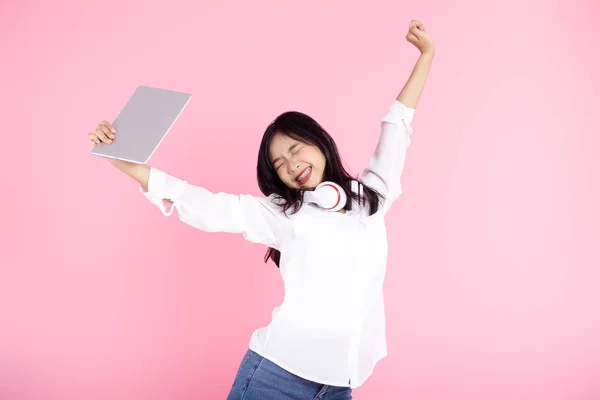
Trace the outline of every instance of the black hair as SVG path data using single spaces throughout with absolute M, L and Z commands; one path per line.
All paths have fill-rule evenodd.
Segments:
M 289 111 L 280 115 L 267 127 L 260 144 L 257 166 L 257 179 L 260 190 L 266 197 L 275 194 L 279 204 L 284 214 L 291 209 L 293 214 L 297 212 L 302 205 L 302 191 L 290 188 L 281 181 L 270 160 L 269 147 L 275 134 L 280 133 L 304 143 L 318 147 L 324 155 L 326 160 L 325 170 L 323 176 L 323 181 L 331 181 L 340 185 L 346 193 L 348 200 L 344 208 L 348 211 L 352 206 L 352 200 L 368 206 L 370 216 L 378 210 L 383 195 L 365 185 L 358 179 L 351 176 L 343 165 L 335 142 L 326 130 L 310 116 L 297 111 Z M 265 264 L 270 258 L 279 267 L 281 253 L 270 246 L 264 258 Z M 363 188 L 361 197 L 351 189 L 351 180 L 357 180 Z

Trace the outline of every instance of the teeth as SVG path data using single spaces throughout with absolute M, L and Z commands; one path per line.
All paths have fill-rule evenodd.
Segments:
M 311 167 L 307 168 L 305 172 L 300 176 L 297 179 L 298 182 L 303 180 L 308 174 L 311 170 Z

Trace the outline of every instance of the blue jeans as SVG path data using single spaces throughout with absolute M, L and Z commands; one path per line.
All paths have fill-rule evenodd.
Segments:
M 269 360 L 252 351 L 248 350 L 242 361 L 235 378 L 227 400 L 352 400 L 352 389 L 348 387 L 342 387 L 320 384 L 297 376 L 285 370 Z

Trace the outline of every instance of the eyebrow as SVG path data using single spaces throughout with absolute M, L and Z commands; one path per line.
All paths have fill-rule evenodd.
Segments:
M 299 145 L 300 145 L 300 143 L 296 143 L 292 145 L 288 148 L 288 153 L 291 153 L 293 149 Z M 278 157 L 271 161 L 271 162 L 273 166 L 281 157 Z

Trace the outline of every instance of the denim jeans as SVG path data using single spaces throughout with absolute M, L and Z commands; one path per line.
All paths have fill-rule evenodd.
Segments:
M 352 389 L 348 387 L 342 387 L 320 384 L 297 376 L 285 370 L 269 360 L 248 349 L 238 370 L 227 400 L 352 400 Z

